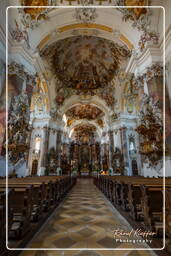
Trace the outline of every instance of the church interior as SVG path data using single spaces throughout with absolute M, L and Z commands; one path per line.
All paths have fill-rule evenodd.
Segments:
M 0 5 L 0 185 L 0 255 L 5 256 L 120 256 L 160 256 L 171 255 L 171 84 L 171 0 L 1 0 Z

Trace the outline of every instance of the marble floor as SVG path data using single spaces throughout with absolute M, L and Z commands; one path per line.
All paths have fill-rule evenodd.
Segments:
M 135 237 L 129 237 L 131 242 L 116 241 L 114 237 L 114 230 L 118 229 L 131 232 L 132 228 L 129 224 L 119 213 L 104 196 L 94 185 L 91 179 L 79 179 L 76 185 L 61 204 L 54 212 L 39 231 L 33 238 L 27 246 L 27 248 L 41 248 L 62 249 L 59 251 L 49 250 L 39 251 L 35 249 L 34 251 L 23 251 L 19 256 L 51 256 L 55 255 L 71 256 L 116 256 L 144 256 L 157 255 L 151 251 L 137 251 L 136 248 L 148 248 L 146 244 L 141 242 L 132 243 Z M 109 251 L 101 250 L 108 248 L 112 249 Z M 120 250 L 112 251 L 114 249 L 125 249 L 124 251 Z M 63 249 L 65 248 L 71 249 L 68 251 Z M 128 250 L 128 248 L 133 248 L 133 250 Z M 128 237 L 124 237 L 126 240 Z

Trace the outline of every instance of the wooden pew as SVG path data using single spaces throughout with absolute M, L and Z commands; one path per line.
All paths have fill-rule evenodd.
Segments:
M 9 232 L 9 238 L 21 238 L 29 229 L 29 222 L 32 209 L 32 189 L 31 185 L 27 186 L 22 186 L 18 187 L 13 186 L 13 188 L 12 188 L 14 192 L 8 201 L 13 212 L 12 224 L 10 229 Z M 5 186 L 3 189 L 1 186 L 0 191 L 5 191 Z
M 4 253 L 6 249 L 6 190 L 1 190 L 0 188 L 0 225 L 0 255 L 3 255 L 3 251 Z M 12 223 L 13 214 L 12 209 L 10 203 L 8 205 L 8 231 L 10 230 Z M 11 197 L 12 197 L 14 192 L 13 189 L 8 189 L 7 194 L 9 202 L 11 202 Z
M 8 186 L 14 193 L 9 199 L 10 209 L 13 209 L 13 217 L 9 216 L 9 222 L 11 223 L 9 231 L 9 239 L 24 239 L 26 233 L 32 232 L 32 229 L 35 229 L 37 225 L 43 221 L 54 209 L 59 203 L 76 182 L 76 178 L 72 178 L 68 176 L 44 176 L 40 177 L 36 177 L 14 178 L 8 178 Z M 5 193 L 6 184 L 6 180 L 1 178 L 0 183 L 0 189 L 1 193 Z M 4 204 L 0 203 L 0 216 L 5 216 L 2 214 L 5 208 L 1 206 Z
M 136 221 L 140 220 L 144 222 L 143 227 L 155 231 L 158 235 L 162 235 L 163 223 L 163 178 L 148 178 L 142 177 L 120 176 L 106 176 L 104 177 L 95 177 L 95 183 L 106 195 L 113 204 L 118 207 L 125 211 L 129 211 L 129 215 Z M 166 178 L 166 190 L 171 190 L 171 178 Z
M 32 208 L 30 218 L 31 221 L 38 221 L 39 217 L 40 219 L 42 209 L 43 195 L 43 184 L 37 184 L 31 185 L 27 183 L 26 184 L 17 182 L 18 183 L 11 182 L 13 183 L 9 183 L 8 186 L 10 188 L 24 188 L 30 186 L 31 186 L 32 190 L 30 202 L 32 203 Z M 0 188 L 3 188 L 5 186 L 4 184 L 0 184 Z
M 142 207 L 142 212 L 144 221 L 144 225 L 149 229 L 156 232 L 157 234 L 161 234 L 159 233 L 162 232 L 163 226 L 163 186 L 153 186 L 141 185 L 141 188 L 143 200 L 141 201 Z
M 166 228 L 166 232 L 167 240 L 168 240 L 166 244 L 166 248 L 170 255 L 171 253 L 171 190 L 166 190 L 166 194 L 165 192 L 166 198 L 166 207 L 165 212 Z
M 47 212 L 49 208 L 53 203 L 51 202 L 54 202 L 54 192 L 53 194 L 54 188 L 54 184 L 48 180 L 49 181 L 37 181 L 37 179 L 35 178 L 30 179 L 32 178 L 26 179 L 28 178 L 25 178 L 21 179 L 9 179 L 9 183 L 8 181 L 9 186 L 16 186 L 18 185 L 27 186 L 30 184 L 34 185 L 33 186 L 33 189 L 36 195 L 35 199 L 34 200 L 34 204 L 39 206 L 44 212 Z

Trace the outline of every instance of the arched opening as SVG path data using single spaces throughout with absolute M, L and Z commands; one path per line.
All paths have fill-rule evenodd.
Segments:
M 138 168 L 137 161 L 136 160 L 132 160 L 132 174 L 133 176 L 137 176 L 138 174 Z
M 9 206 L 8 242 L 9 248 L 19 248 L 23 244 L 32 248 L 44 246 L 56 250 L 62 249 L 61 253 L 66 254 L 65 250 L 86 248 L 84 252 L 79 252 L 75 255 L 89 255 L 88 248 L 95 247 L 100 250 L 109 248 L 130 250 L 147 249 L 154 244 L 143 240 L 141 246 L 139 240 L 126 242 L 121 239 L 115 240 L 114 233 L 118 228 L 128 234 L 138 226 L 141 230 L 149 230 L 163 234 L 163 196 L 162 175 L 162 143 L 163 136 L 161 107 L 162 103 L 162 59 L 163 34 L 162 29 L 162 8 L 146 8 L 145 5 L 151 5 L 154 0 L 36 0 L 15 1 L 22 4 L 24 8 L 10 8 L 8 23 L 9 27 L 10 45 L 8 74 L 12 77 L 8 79 L 8 128 L 3 147 L 8 143 L 9 175 L 13 171 L 8 183 L 12 189 L 8 192 Z M 166 30 L 166 59 L 171 59 L 169 38 L 171 27 Z M 5 23 L 0 25 L 0 53 L 4 44 Z M 6 188 L 6 181 L 0 177 L 1 189 L 3 199 Z M 0 114 L 0 134 L 4 123 L 1 109 Z M 5 209 L 5 200 L 0 200 L 0 208 Z M 171 0 L 157 0 L 157 6 L 164 2 Z M 0 157 L 0 166 L 7 170 Z M 4 227 L 1 233 L 5 234 L 5 221 L 3 218 Z M 105 5 L 105 8 L 98 8 L 94 5 Z M 68 4 L 72 5 L 68 8 L 62 8 Z M 102 197 L 100 190 L 107 196 Z M 43 222 L 46 224 L 38 231 Z M 2 96 L 0 88 L 0 106 Z M 166 107 L 166 116 L 170 115 Z M 140 3 L 140 8 L 133 6 Z M 46 4 L 53 7 L 46 9 Z M 165 168 L 171 163 L 170 158 Z M 67 198 L 60 205 L 66 194 Z M 33 8 L 38 3 L 39 8 Z M 36 233 L 32 240 L 32 233 Z M 167 19 L 166 26 L 170 25 Z M 111 204 L 105 200 L 110 199 Z M 166 71 L 168 66 L 166 61 Z
M 36 159 L 32 161 L 32 166 L 31 175 L 36 176 L 37 175 L 38 167 L 38 160 Z

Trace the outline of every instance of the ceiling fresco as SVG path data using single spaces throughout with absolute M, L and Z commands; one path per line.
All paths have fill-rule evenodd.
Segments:
M 91 138 L 95 137 L 96 131 L 96 127 L 90 124 L 83 124 L 76 126 L 74 129 L 73 136 L 71 136 L 75 138 L 75 139 L 79 141 L 86 142 L 90 141 L 90 137 Z
M 84 132 L 86 132 L 90 134 L 94 133 L 96 131 L 96 127 L 94 125 L 88 124 L 82 124 L 78 126 L 77 125 L 74 129 L 74 132 L 79 133 L 77 134 Z
M 57 77 L 62 83 L 66 87 L 68 87 L 76 90 L 87 91 L 106 87 L 109 82 L 113 79 L 120 65 L 120 61 L 130 56 L 130 51 L 126 47 L 116 44 L 111 41 L 93 36 L 76 36 L 60 40 L 47 47 L 41 51 L 41 56 L 46 57 L 51 64 L 52 69 Z
M 70 118 L 72 118 L 76 120 L 83 119 L 93 120 L 101 117 L 105 115 L 104 114 L 100 109 L 95 106 L 88 104 L 81 104 L 73 107 L 66 112 L 66 116 Z

